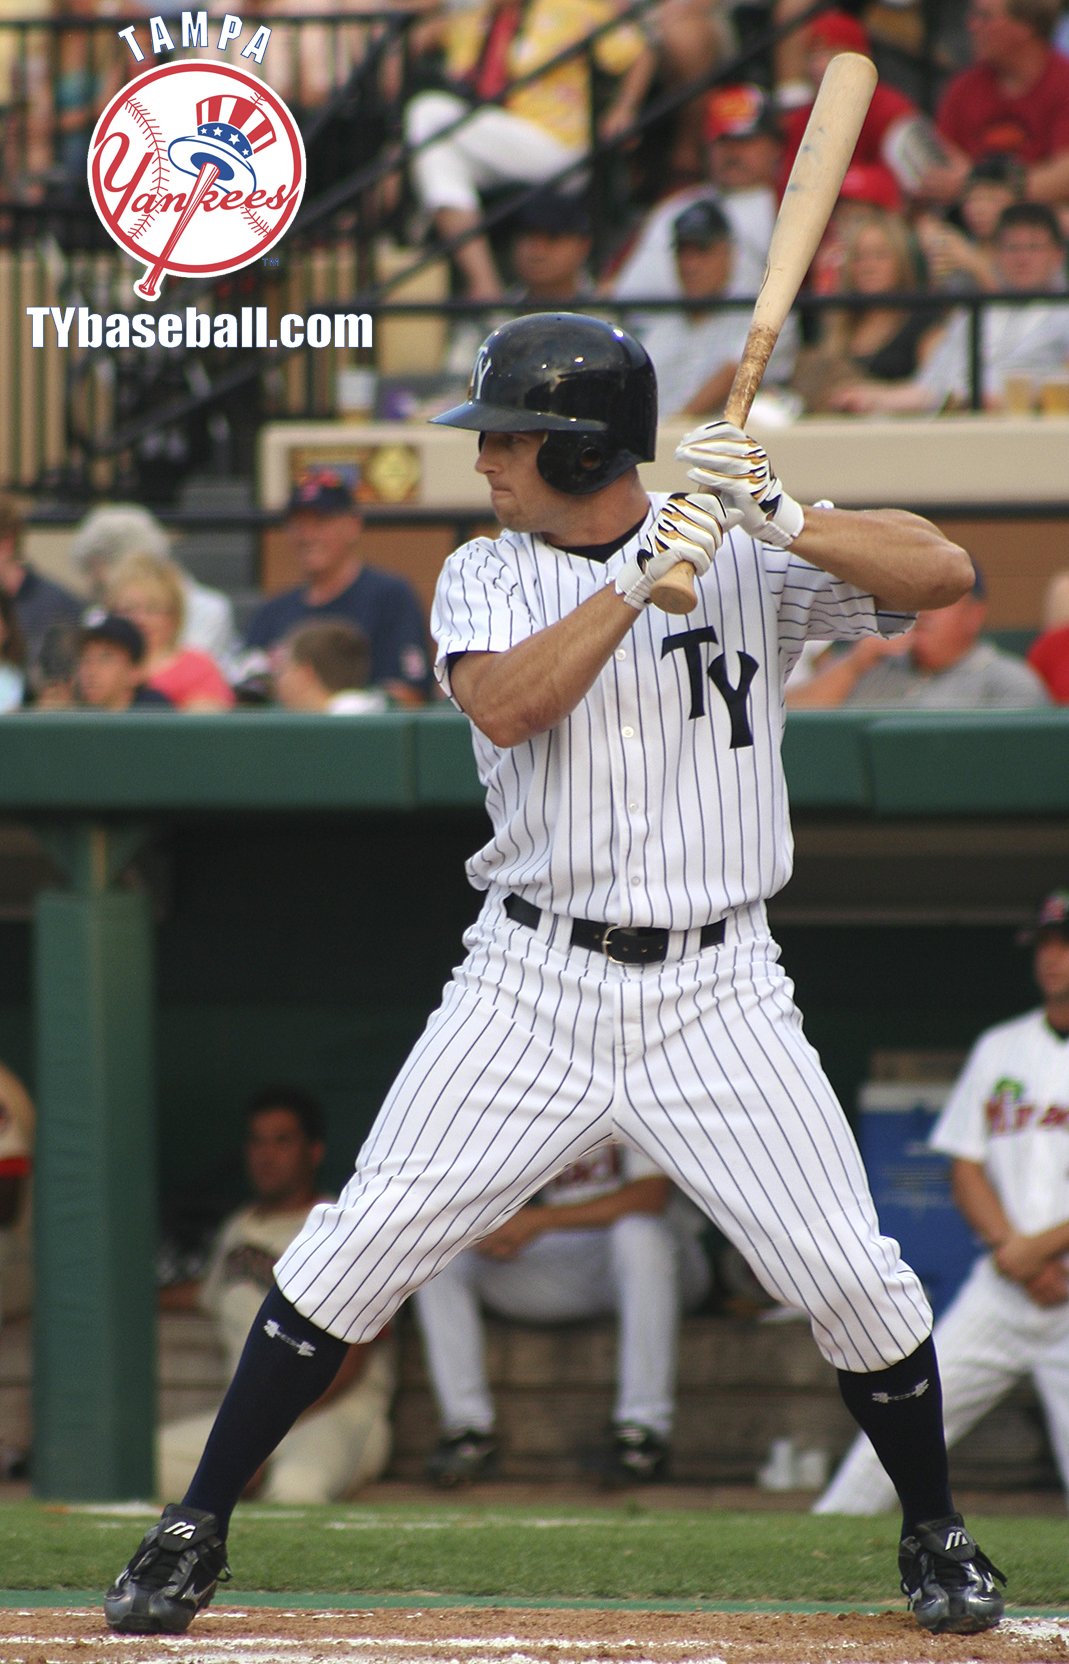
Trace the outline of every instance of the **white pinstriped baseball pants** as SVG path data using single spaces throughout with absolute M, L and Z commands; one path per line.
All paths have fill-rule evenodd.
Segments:
M 947 1447 L 962 1437 L 1022 1378 L 1031 1376 L 1045 1412 L 1051 1443 L 1063 1484 L 1069 1493 L 1069 1304 L 1045 1309 L 1036 1305 L 1019 1286 L 999 1275 L 989 1255 L 983 1255 L 934 1329 L 942 1384 Z M 898 1503 L 894 1490 L 867 1437 L 858 1435 L 829 1486 L 814 1506 L 813 1512 L 871 1516 L 892 1509 Z
M 932 1315 L 918 1278 L 901 1260 L 897 1243 L 881 1235 L 856 1143 L 802 1024 L 759 907 L 728 916 L 724 945 L 648 967 L 628 967 L 568 946 L 569 921 L 544 914 L 537 932 L 506 918 L 502 894 L 493 891 L 465 939 L 469 951 L 388 1094 L 338 1202 L 318 1206 L 275 1268 L 281 1290 L 306 1318 L 350 1343 L 373 1337 L 406 1297 L 458 1252 L 508 1217 L 554 1174 L 614 1136 L 642 1150 L 716 1222 L 778 1301 L 807 1312 L 821 1353 L 836 1367 L 861 1373 L 883 1368 L 912 1353 L 930 1331 Z

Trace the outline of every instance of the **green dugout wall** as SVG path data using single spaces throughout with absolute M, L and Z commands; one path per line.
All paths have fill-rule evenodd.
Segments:
M 150 1492 L 153 1419 L 155 1259 L 159 1218 L 216 1218 L 239 1193 L 240 1105 L 262 1083 L 294 1080 L 324 1097 L 330 1122 L 328 1182 L 339 1185 L 384 1090 L 461 951 L 460 935 L 479 904 L 462 869 L 486 828 L 465 722 L 447 709 L 344 721 L 248 711 L 219 718 L 45 713 L 5 718 L 0 734 L 0 826 L 21 855 L 0 861 L 0 1055 L 30 1081 L 40 1109 L 35 1207 L 37 1282 L 34 1349 L 35 1488 L 42 1497 L 121 1498 Z M 876 1050 L 964 1048 L 982 1026 L 1032 1000 L 1027 957 L 1013 946 L 1014 928 L 1044 890 L 1069 881 L 1069 710 L 949 717 L 808 713 L 791 717 L 785 747 L 798 847 L 795 879 L 771 911 L 812 1037 L 848 1108 Z

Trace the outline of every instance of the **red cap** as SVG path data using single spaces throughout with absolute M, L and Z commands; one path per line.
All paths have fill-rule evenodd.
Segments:
M 762 133 L 779 136 L 779 123 L 770 95 L 754 84 L 736 84 L 716 89 L 709 94 L 705 104 L 705 137 L 709 142 L 722 137 L 747 137 Z
M 902 192 L 895 177 L 885 165 L 878 163 L 854 163 L 846 170 L 838 200 L 856 202 L 891 211 L 900 211 L 903 204 Z
M 819 14 L 808 24 L 808 38 L 811 43 L 818 42 L 827 46 L 867 54 L 871 51 L 868 33 L 864 26 L 857 18 L 846 12 L 832 9 Z

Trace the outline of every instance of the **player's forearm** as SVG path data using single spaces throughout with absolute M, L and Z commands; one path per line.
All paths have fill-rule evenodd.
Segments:
M 577 707 L 622 639 L 628 634 L 639 614 L 608 586 L 557 622 L 501 653 L 470 653 L 457 660 L 451 671 L 452 691 L 463 710 L 492 743 L 508 749 L 556 726 Z
M 996 1249 L 1014 1233 L 996 1192 L 982 1164 L 958 1159 L 952 1163 L 951 1183 L 954 1201 L 968 1224 L 990 1249 Z
M 637 1180 L 612 1193 L 583 1202 L 566 1204 L 553 1204 L 536 1208 L 545 1228 L 555 1230 L 604 1228 L 629 1214 L 643 1213 L 656 1215 L 664 1212 L 669 1196 L 669 1181 L 651 1176 L 644 1180 Z
M 805 527 L 792 545 L 799 555 L 829 573 L 875 596 L 882 607 L 910 612 L 947 606 L 969 592 L 976 578 L 966 550 L 948 540 L 929 520 L 903 510 L 850 511 L 805 507 Z

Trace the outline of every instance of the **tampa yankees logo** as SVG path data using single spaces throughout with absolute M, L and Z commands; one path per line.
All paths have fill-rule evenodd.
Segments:
M 284 101 L 262 81 L 228 64 L 193 58 L 152 68 L 122 87 L 100 116 L 91 139 L 87 176 L 94 205 L 111 238 L 147 266 L 134 291 L 150 302 L 158 297 L 164 275 L 207 276 L 236 271 L 260 257 L 280 239 L 298 209 L 305 183 L 305 157 L 302 137 Z
M 737 683 L 731 683 L 727 669 L 726 656 L 722 653 L 708 665 L 703 676 L 703 657 L 700 649 L 707 644 L 719 645 L 719 639 L 712 625 L 666 636 L 661 644 L 661 658 L 676 650 L 683 653 L 687 670 L 691 700 L 689 716 L 692 721 L 705 715 L 705 678 L 711 681 L 723 699 L 729 714 L 731 726 L 730 749 L 753 746 L 753 734 L 747 709 L 749 690 L 758 668 L 758 661 L 743 650 L 737 653 L 739 670 Z

